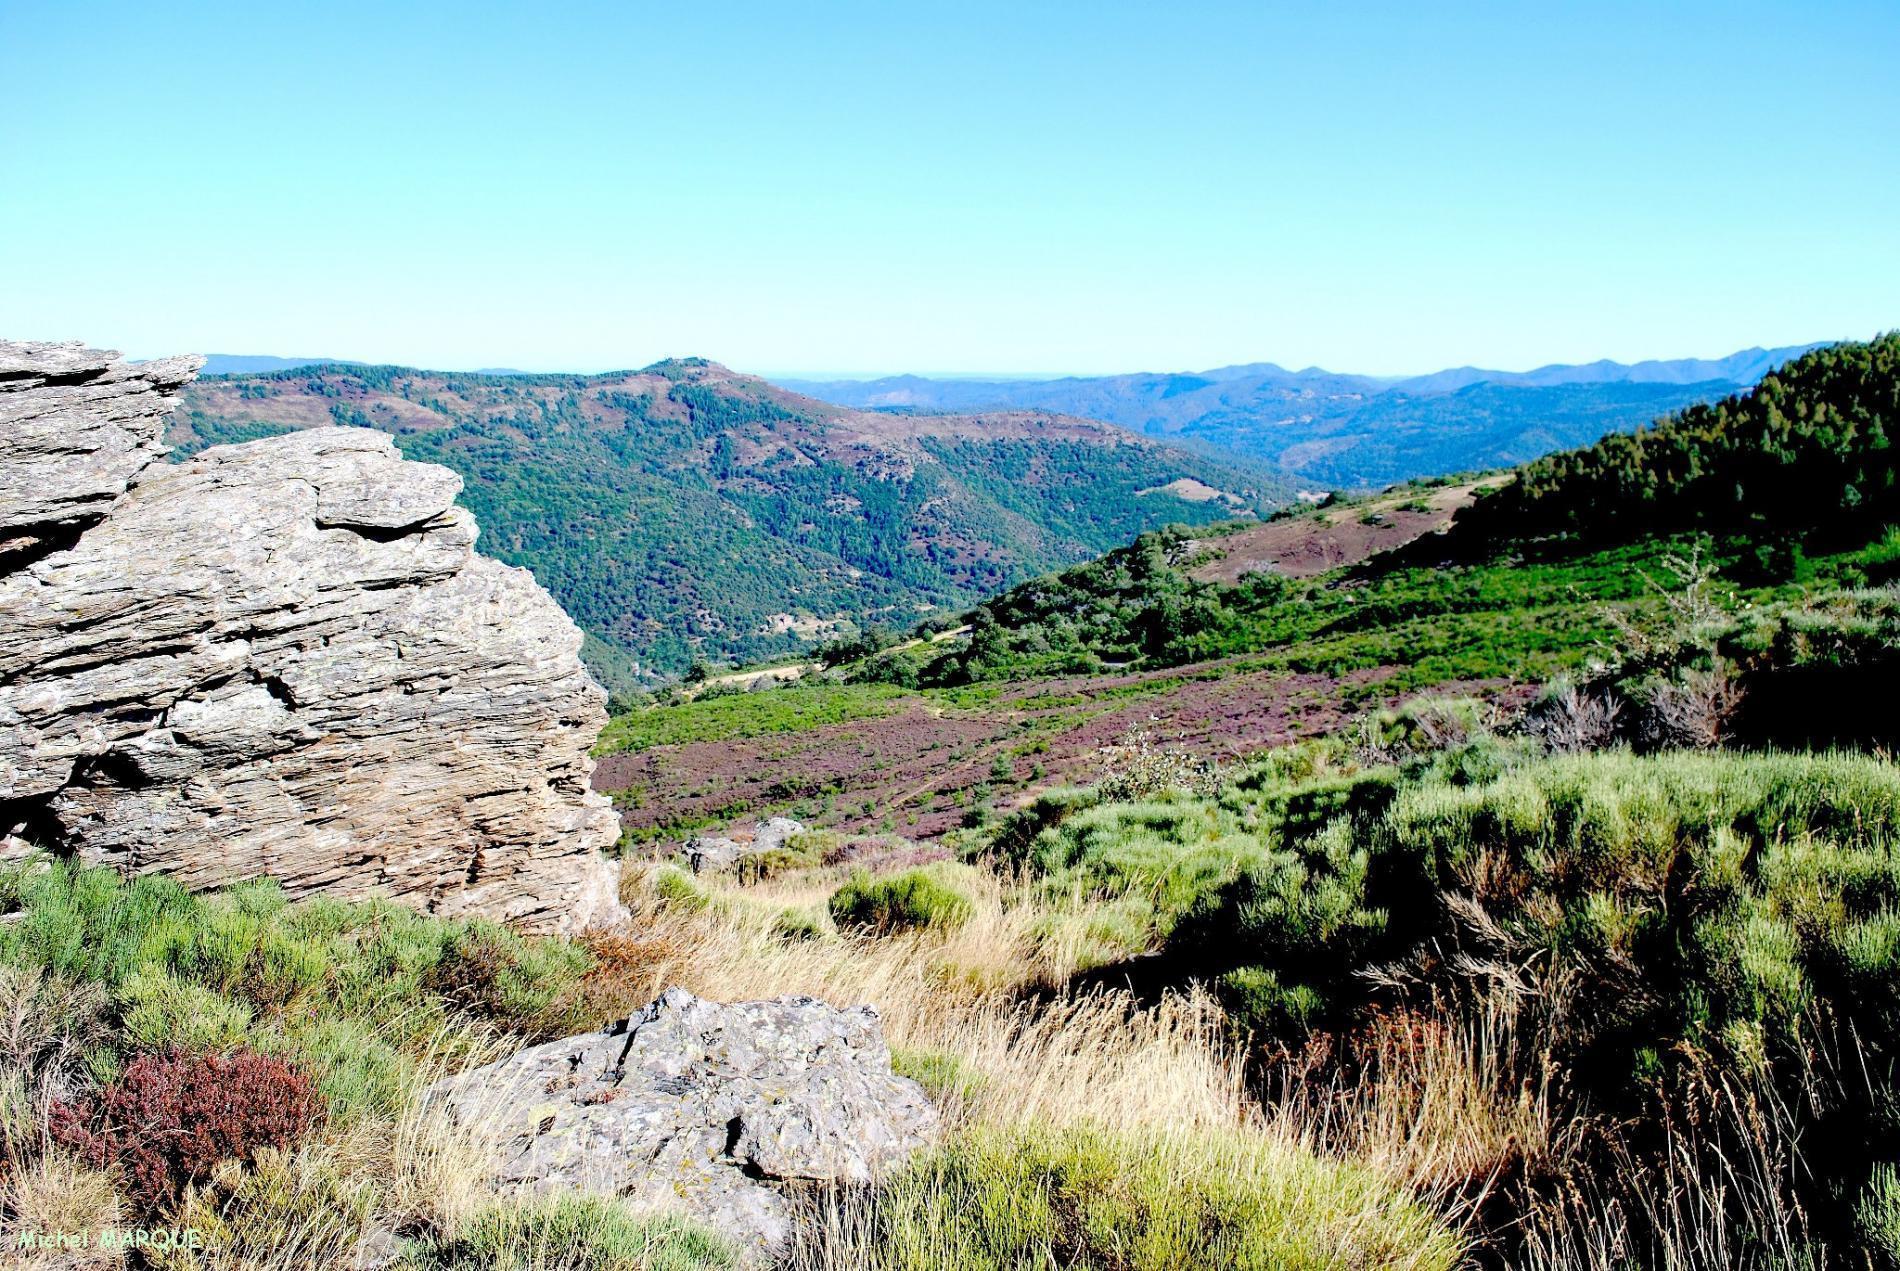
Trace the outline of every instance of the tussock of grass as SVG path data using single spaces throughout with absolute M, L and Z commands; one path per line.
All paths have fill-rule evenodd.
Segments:
M 1170 1133 L 1115 1134 L 1084 1127 L 1001 1129 L 984 1127 L 967 1133 L 919 1162 L 875 1194 L 833 1200 L 792 1262 L 799 1271 L 1014 1271 L 1018 1268 L 1068 1266 L 1164 1271 L 1219 1267 L 1245 1271 L 1292 1271 L 1357 1268 L 1452 1268 L 1462 1250 L 1422 1206 L 1396 1198 L 1388 1183 L 1368 1171 L 1321 1160 L 1295 1146 L 1272 1138 Z
M 121 1229 L 127 1217 L 113 1178 L 61 1154 L 48 1154 L 15 1171 L 5 1184 L 5 1217 L 0 1222 L 0 1265 L 25 1266 L 24 1256 L 15 1254 L 20 1236 Z M 96 1241 L 91 1249 L 47 1254 L 45 1260 L 75 1271 L 119 1266 L 124 1262 L 122 1251 L 98 1248 Z
M 901 931 L 925 929 L 953 929 L 969 921 L 972 910 L 970 899 L 936 872 L 926 869 L 914 869 L 878 879 L 859 871 L 832 895 L 828 908 L 839 929 L 882 937 Z
M 723 1242 L 693 1225 L 672 1218 L 639 1218 L 617 1201 L 595 1197 L 568 1196 L 531 1204 L 495 1206 L 476 1215 L 453 1237 L 418 1244 L 396 1265 L 395 1271 L 731 1271 L 740 1265 L 735 1255 Z

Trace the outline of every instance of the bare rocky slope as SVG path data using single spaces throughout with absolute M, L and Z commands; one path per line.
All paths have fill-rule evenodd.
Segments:
M 194 888 L 270 876 L 297 894 L 388 895 L 442 914 L 484 913 L 530 929 L 571 930 L 617 919 L 616 866 L 599 854 L 618 832 L 608 801 L 590 791 L 588 748 L 604 720 L 604 694 L 578 660 L 582 634 L 527 572 L 476 554 L 474 518 L 454 503 L 462 482 L 447 469 L 403 461 L 384 432 L 331 426 L 207 451 L 178 466 L 161 462 L 168 414 L 199 359 L 132 364 L 80 345 L 0 343 L 0 839 L 11 854 L 37 847 L 134 872 L 167 871 Z

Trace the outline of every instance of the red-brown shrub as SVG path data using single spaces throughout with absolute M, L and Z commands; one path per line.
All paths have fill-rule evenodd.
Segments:
M 74 1105 L 54 1103 L 48 1123 L 52 1139 L 98 1169 L 116 1163 L 124 1169 L 131 1198 L 149 1211 L 174 1198 L 185 1183 L 202 1178 L 221 1160 L 247 1158 L 260 1147 L 287 1148 L 321 1116 L 322 1103 L 309 1077 L 285 1062 L 242 1049 L 224 1057 L 175 1051 L 143 1054 L 95 1098 Z

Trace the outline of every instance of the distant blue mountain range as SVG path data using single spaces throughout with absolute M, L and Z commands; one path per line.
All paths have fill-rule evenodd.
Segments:
M 1685 406 L 1725 396 L 1817 344 L 1770 349 L 1753 348 L 1722 358 L 1547 366 L 1523 373 L 1460 367 L 1414 377 L 1378 377 L 1256 363 L 1189 373 L 1153 373 L 1026 380 L 934 379 L 910 375 L 871 380 L 778 380 L 781 386 L 840 405 L 893 411 L 964 412 L 997 408 L 1035 408 L 1093 417 L 1143 432 L 1245 453 L 1326 487 L 1382 485 L 1409 477 L 1510 465 L 1556 450 L 1593 443 L 1608 432 L 1630 429 Z
M 840 405 L 893 412 L 966 413 L 991 409 L 1038 409 L 1098 419 L 1207 450 L 1235 452 L 1263 460 L 1320 488 L 1380 486 L 1412 477 L 1511 465 L 1557 450 L 1590 444 L 1609 432 L 1634 428 L 1683 407 L 1727 395 L 1817 344 L 1768 349 L 1751 348 L 1720 359 L 1649 360 L 1627 365 L 1609 360 L 1512 372 L 1463 367 L 1410 377 L 1383 377 L 1333 372 L 1314 367 L 1293 371 L 1266 361 L 1194 372 L 1009 380 L 899 376 L 868 380 L 776 380 L 782 387 Z M 362 366 L 334 359 L 214 354 L 207 358 L 206 375 L 270 372 L 326 362 Z M 512 368 L 484 368 L 483 375 L 522 374 Z

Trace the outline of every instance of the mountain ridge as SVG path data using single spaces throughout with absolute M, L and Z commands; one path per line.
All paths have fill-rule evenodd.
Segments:
M 1722 358 L 1555 364 L 1520 373 L 1462 367 L 1412 377 L 1380 377 L 1332 372 L 1315 366 L 1293 371 L 1267 361 L 1192 372 L 1154 372 L 1054 379 L 935 380 L 913 374 L 873 380 L 779 380 L 786 387 L 835 403 L 876 410 L 972 410 L 1009 405 L 1084 414 L 1156 436 L 1195 440 L 1264 460 L 1308 480 L 1339 486 L 1377 486 L 1421 476 L 1510 465 L 1631 429 L 1684 407 L 1719 398 L 1817 345 L 1746 349 Z
M 1268 511 L 1293 497 L 1291 482 L 1241 461 L 1227 462 L 1096 420 L 1027 410 L 916 416 L 862 411 L 810 399 L 707 360 L 690 357 L 599 375 L 485 375 L 331 363 L 199 381 L 185 394 L 168 439 L 180 458 L 212 445 L 336 423 L 390 432 L 406 456 L 447 465 L 465 479 L 464 499 L 484 528 L 484 551 L 531 569 L 590 635 L 590 665 L 619 688 L 685 669 L 695 660 L 753 659 L 797 652 L 841 629 L 967 603 L 1003 585 L 1098 553 L 1148 527 Z

